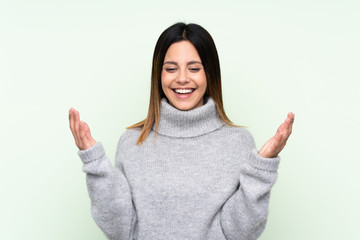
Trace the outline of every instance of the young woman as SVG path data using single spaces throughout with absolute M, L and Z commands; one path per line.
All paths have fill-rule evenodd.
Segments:
M 130 127 L 121 137 L 118 144 L 116 156 L 116 167 L 112 166 L 101 143 L 97 142 L 92 138 L 88 125 L 79 119 L 79 114 L 74 108 L 69 111 L 70 126 L 83 163 L 83 170 L 86 174 L 92 214 L 95 221 L 109 239 L 173 239 L 207 239 L 211 240 L 232 239 L 257 239 L 264 230 L 267 217 L 270 191 L 276 180 L 279 161 L 278 155 L 285 145 L 291 132 L 294 116 L 291 112 L 275 134 L 258 152 L 251 135 L 245 128 L 235 126 L 225 114 L 222 101 L 220 69 L 216 47 L 209 33 L 199 25 L 191 24 L 177 23 L 164 31 L 159 38 L 154 51 L 152 70 L 150 104 L 146 119 Z

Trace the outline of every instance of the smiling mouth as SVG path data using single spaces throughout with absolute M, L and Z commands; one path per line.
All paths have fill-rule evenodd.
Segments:
M 189 88 L 185 89 L 172 89 L 175 93 L 180 94 L 190 94 L 192 93 L 197 89 L 193 88 Z

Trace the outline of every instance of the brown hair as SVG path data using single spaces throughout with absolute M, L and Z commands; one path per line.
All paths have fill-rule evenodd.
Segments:
M 161 73 L 165 55 L 170 45 L 176 42 L 187 40 L 193 44 L 199 55 L 203 64 L 207 82 L 207 88 L 203 98 L 211 97 L 214 100 L 219 116 L 226 124 L 237 127 L 229 119 L 225 113 L 223 106 L 222 95 L 220 65 L 218 55 L 214 42 L 210 34 L 202 27 L 196 24 L 176 23 L 165 30 L 160 36 L 156 44 L 154 52 L 152 65 L 151 84 L 150 100 L 148 112 L 146 119 L 126 128 L 142 128 L 139 138 L 137 140 L 138 145 L 142 144 L 149 134 L 154 124 L 155 124 L 155 138 L 157 132 L 160 115 L 160 110 L 161 98 L 166 97 L 161 86 Z

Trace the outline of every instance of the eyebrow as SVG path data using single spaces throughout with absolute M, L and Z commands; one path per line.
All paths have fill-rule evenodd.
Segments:
M 187 63 L 187 65 L 196 64 L 203 64 L 201 62 L 197 61 L 191 61 Z M 165 61 L 163 65 L 168 64 L 178 65 L 177 62 L 171 61 L 167 61 L 166 63 Z

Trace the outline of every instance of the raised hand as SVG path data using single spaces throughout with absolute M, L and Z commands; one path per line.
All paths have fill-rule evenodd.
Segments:
M 294 120 L 295 114 L 290 112 L 289 114 L 288 112 L 287 118 L 284 123 L 281 124 L 276 133 L 270 140 L 268 140 L 260 150 L 258 154 L 262 157 L 267 158 L 272 158 L 278 156 L 278 155 L 282 150 L 285 146 L 288 139 L 292 131 L 292 127 Z
M 96 141 L 92 138 L 89 127 L 88 126 L 85 122 L 81 121 L 80 122 L 79 112 L 72 108 L 69 111 L 69 122 L 71 131 L 75 140 L 75 143 L 79 150 L 83 150 L 88 149 L 95 145 Z

